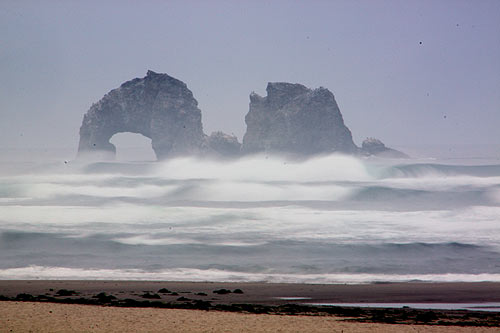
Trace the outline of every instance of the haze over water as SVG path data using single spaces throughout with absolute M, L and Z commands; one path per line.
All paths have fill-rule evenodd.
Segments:
M 341 1 L 115 1 L 6 1 L 0 1 L 0 74 L 0 279 L 143 279 L 350 283 L 380 281 L 500 281 L 500 130 L 500 2 L 495 0 L 469 1 Z M 149 69 L 177 77 L 188 85 L 202 112 L 204 133 L 220 130 L 242 138 L 246 130 L 245 118 L 251 91 L 264 96 L 267 82 L 299 83 L 311 88 L 326 87 L 334 93 L 345 122 L 357 144 L 372 136 L 414 157 L 408 160 L 382 160 L 332 155 L 298 161 L 263 155 L 231 161 L 219 161 L 185 158 L 153 163 L 149 141 L 148 151 L 136 150 L 125 156 L 120 148 L 116 163 L 74 161 L 83 114 L 105 94 L 131 78 L 142 77 Z M 445 146 L 400 147 L 400 145 L 441 144 Z
M 209 281 L 254 281 L 322 283 L 363 283 L 379 281 L 500 281 L 500 225 L 500 163 L 492 150 L 489 159 L 428 159 L 386 160 L 337 155 L 323 156 L 300 161 L 264 155 L 221 161 L 192 158 L 181 158 L 160 162 L 83 162 L 51 157 L 45 159 L 11 158 L 9 162 L 4 151 L 0 181 L 0 279 L 154 279 Z

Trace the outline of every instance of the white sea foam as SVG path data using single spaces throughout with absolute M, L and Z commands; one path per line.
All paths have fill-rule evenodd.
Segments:
M 500 282 L 500 274 L 409 274 L 405 275 L 377 274 L 274 274 L 239 272 L 210 269 L 206 270 L 187 268 L 180 268 L 150 272 L 138 269 L 83 269 L 77 268 L 30 266 L 28 267 L 0 269 L 0 279 L 4 280 L 13 279 L 33 280 L 46 279 L 80 280 L 84 279 L 101 280 L 124 280 L 203 281 L 228 282 L 259 282 L 282 283 L 329 284 L 359 284 L 387 282 L 410 282 L 414 281 L 431 282 Z
M 336 201 L 345 198 L 354 191 L 344 186 L 337 186 L 329 184 L 321 186 L 294 184 L 268 184 L 264 183 L 236 182 L 223 181 L 218 183 L 213 182 L 198 189 L 196 194 L 190 197 L 194 200 L 200 200 L 207 199 L 213 201 L 245 201 L 249 202 L 256 201 L 275 201 L 282 200 L 286 201 L 307 200 L 325 200 Z
M 217 161 L 192 158 L 181 158 L 159 163 L 131 163 L 59 164 L 40 171 L 33 171 L 0 177 L 0 268 L 0 278 L 154 279 L 328 283 L 362 283 L 382 281 L 405 281 L 417 279 L 427 281 L 497 281 L 500 268 L 490 264 L 500 250 L 500 174 L 495 165 L 482 169 L 426 165 L 395 166 L 388 162 L 376 165 L 367 160 L 344 156 L 332 155 L 301 161 L 256 156 L 230 161 Z M 423 252 L 430 256 L 429 261 L 416 262 Z M 72 267 L 52 267 L 62 260 Z
M 94 233 L 113 235 L 118 232 L 129 233 L 133 236 L 113 238 L 117 241 L 126 244 L 137 244 L 152 245 L 182 243 L 198 243 L 197 236 L 210 236 L 219 240 L 212 242 L 258 243 L 273 240 L 312 241 L 317 240 L 340 243 L 409 243 L 416 242 L 429 243 L 458 242 L 481 245 L 500 246 L 498 217 L 500 216 L 500 207 L 475 207 L 459 210 L 405 212 L 395 212 L 367 210 L 322 210 L 295 206 L 248 208 L 178 207 L 167 207 L 147 205 L 118 204 L 92 207 L 78 206 L 34 206 L 12 205 L 2 207 L 0 221 L 3 229 L 31 232 L 58 232 L 79 236 Z M 162 232 L 169 235 L 162 238 L 156 235 Z
M 190 179 L 195 178 L 252 181 L 319 181 L 340 180 L 344 181 L 357 180 L 367 180 L 372 178 L 363 162 L 357 158 L 341 155 L 331 155 L 315 158 L 300 162 L 277 158 L 269 158 L 263 155 L 258 155 L 231 161 L 201 160 L 193 158 L 180 158 L 161 163 L 155 169 L 156 175 L 177 179 Z
M 500 177 L 483 177 L 461 176 L 453 176 L 455 177 L 438 175 L 436 176 L 429 176 L 405 178 L 381 179 L 370 184 L 374 185 L 385 186 L 395 188 L 434 191 L 447 191 L 465 187 L 469 189 L 488 187 L 496 184 L 500 184 Z
M 111 187 L 101 186 L 79 185 L 71 185 L 73 186 L 54 184 L 35 184 L 27 191 L 26 195 L 32 198 L 47 198 L 72 195 L 81 195 L 97 197 L 116 198 L 124 197 L 145 198 L 150 198 L 162 196 L 172 191 L 176 187 L 172 186 L 163 186 L 147 185 L 132 187 Z

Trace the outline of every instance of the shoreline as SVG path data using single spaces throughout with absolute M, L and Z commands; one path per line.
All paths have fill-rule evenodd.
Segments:
M 500 283 L 489 282 L 469 283 L 420 283 L 415 282 L 353 285 L 333 285 L 266 283 L 143 281 L 47 280 L 0 280 L 0 299 L 2 304 L 19 302 L 58 303 L 77 305 L 94 305 L 121 308 L 156 308 L 168 310 L 177 309 L 203 310 L 214 313 L 223 312 L 296 316 L 335 317 L 359 323 L 410 324 L 446 326 L 463 326 L 500 327 L 499 309 L 494 312 L 446 309 L 434 309 L 407 307 L 402 307 L 406 304 L 473 303 L 500 303 Z M 359 307 L 364 303 L 399 303 L 401 308 L 369 307 Z M 333 303 L 337 306 L 319 306 L 315 304 Z

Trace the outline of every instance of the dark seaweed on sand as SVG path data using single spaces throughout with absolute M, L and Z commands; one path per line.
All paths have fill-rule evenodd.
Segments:
M 55 296 L 62 296 L 64 297 L 77 295 L 77 292 L 73 290 L 61 289 L 56 292 Z
M 97 298 L 99 302 L 106 303 L 112 302 L 111 301 L 116 299 L 116 297 L 115 296 L 106 294 L 105 292 L 102 292 L 92 297 L 93 298 Z
M 161 299 L 161 296 L 155 293 L 154 294 L 152 293 L 147 292 L 145 293 L 141 296 L 142 298 L 151 299 Z
M 231 291 L 227 289 L 217 289 L 219 290 L 214 290 L 213 293 L 218 294 L 227 294 L 231 293 Z
M 165 288 L 162 288 L 158 290 L 158 293 L 171 293 L 171 291 Z

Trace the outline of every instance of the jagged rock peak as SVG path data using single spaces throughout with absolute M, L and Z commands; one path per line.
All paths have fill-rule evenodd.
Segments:
M 206 137 L 206 144 L 207 148 L 206 150 L 209 155 L 214 155 L 220 157 L 237 157 L 240 153 L 241 145 L 235 135 L 230 135 L 225 133 L 221 131 L 211 132 L 211 135 Z
M 361 150 L 364 154 L 369 155 L 388 158 L 409 158 L 409 156 L 404 153 L 394 149 L 386 147 L 384 143 L 378 139 L 370 137 L 364 140 L 362 144 Z
M 382 151 L 386 149 L 388 149 L 387 148 L 383 142 L 378 139 L 370 137 L 368 138 L 366 138 L 362 143 L 362 149 L 366 150 L 367 151 L 374 151 L 374 152 L 378 151 Z
M 267 95 L 267 99 L 268 103 L 275 105 L 277 107 L 281 107 L 292 99 L 296 97 L 307 93 L 311 91 L 311 90 L 304 86 L 300 84 L 295 84 L 283 82 L 269 82 L 266 89 Z
M 266 89 L 268 96 L 262 97 L 255 93 L 250 94 L 250 107 L 245 119 L 247 130 L 243 139 L 242 152 L 249 153 L 267 151 L 271 151 L 305 155 L 336 152 L 355 153 L 358 149 L 353 142 L 351 133 L 344 123 L 343 118 L 333 95 L 328 89 L 320 88 L 312 90 L 303 85 L 283 82 L 269 82 Z
M 99 102 L 94 104 L 84 116 L 80 131 L 79 154 L 91 152 L 106 152 L 114 156 L 116 149 L 109 141 L 114 134 L 122 132 L 139 133 L 151 139 L 153 149 L 159 159 L 171 156 L 198 153 L 204 141 L 201 119 L 201 111 L 197 108 L 198 104 L 192 93 L 183 82 L 166 74 L 156 73 L 150 70 L 144 78 L 136 78 L 124 83 L 118 88 L 112 90 L 102 98 Z

